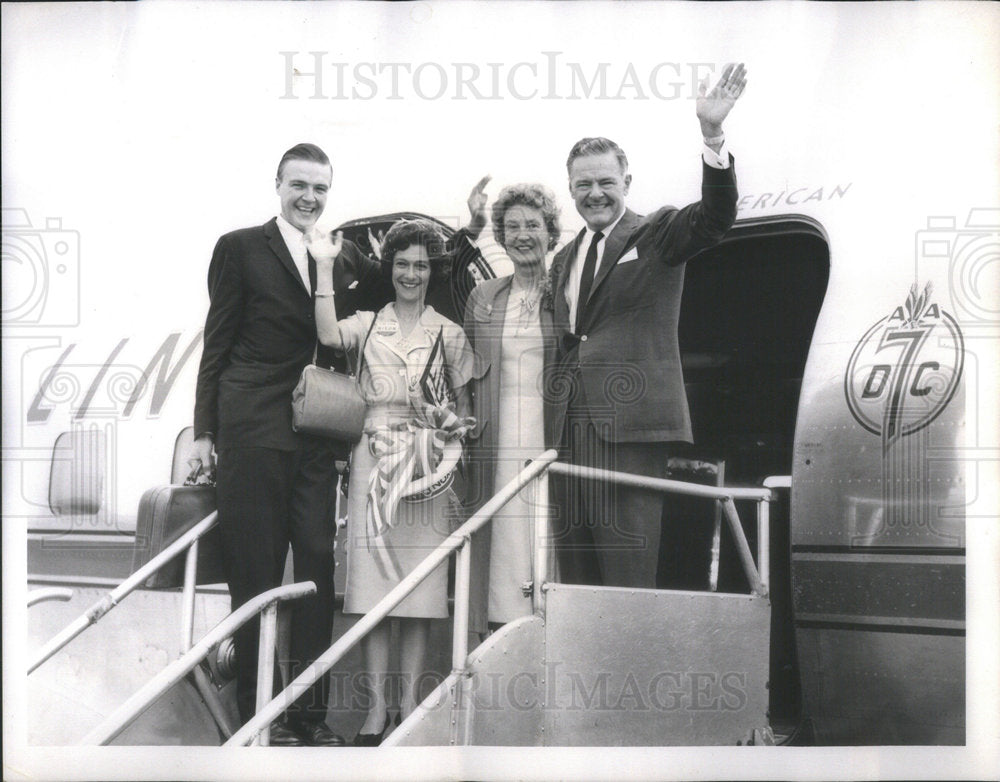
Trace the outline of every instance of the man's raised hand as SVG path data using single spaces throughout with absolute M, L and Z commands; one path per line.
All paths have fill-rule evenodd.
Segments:
M 369 244 L 373 254 L 377 260 L 381 261 L 381 244 L 384 239 L 385 231 L 380 231 L 378 236 L 375 235 L 371 227 L 369 225 L 368 232 L 368 236 Z
M 467 200 L 467 204 L 471 217 L 468 230 L 477 238 L 486 224 L 486 211 L 485 209 L 488 198 L 484 191 L 486 187 L 491 180 L 491 175 L 486 175 L 479 180 L 472 190 Z
M 743 63 L 735 64 L 729 63 L 725 67 L 717 84 L 709 92 L 707 76 L 701 81 L 696 106 L 696 114 L 701 124 L 703 135 L 707 138 L 713 138 L 722 134 L 722 124 L 746 86 L 746 70 Z

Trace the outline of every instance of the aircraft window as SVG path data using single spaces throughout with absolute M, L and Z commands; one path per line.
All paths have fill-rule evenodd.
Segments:
M 85 429 L 79 428 L 60 434 L 54 443 L 49 484 L 49 503 L 52 513 L 57 516 L 96 515 L 102 507 L 105 482 L 105 467 L 107 460 L 107 446 L 104 432 L 98 429 Z
M 194 437 L 193 427 L 189 426 L 181 430 L 176 437 L 173 451 L 170 483 L 175 485 L 184 483 L 191 470 L 186 460 L 190 457 Z

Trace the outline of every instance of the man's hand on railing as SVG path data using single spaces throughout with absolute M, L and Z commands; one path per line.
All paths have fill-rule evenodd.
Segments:
M 718 463 L 677 456 L 668 457 L 667 466 L 668 470 L 672 472 L 677 471 L 682 471 L 696 474 L 702 476 L 718 476 Z

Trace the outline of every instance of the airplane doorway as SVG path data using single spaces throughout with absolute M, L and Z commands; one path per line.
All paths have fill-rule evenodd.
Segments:
M 827 236 L 818 222 L 803 216 L 792 215 L 736 222 L 723 242 L 691 260 L 688 264 L 678 333 L 695 445 L 683 454 L 721 464 L 726 485 L 759 485 L 766 476 L 791 474 L 794 433 L 804 367 L 829 278 L 830 256 Z M 782 491 L 771 509 L 770 529 L 772 625 L 770 659 L 770 722 L 779 736 L 791 737 L 800 720 L 800 691 L 791 602 L 788 493 Z M 714 502 L 674 496 L 665 502 L 658 583 L 661 588 L 707 590 L 714 523 Z M 721 592 L 749 592 L 732 539 L 722 524 L 717 590 Z M 752 508 L 739 508 L 751 550 L 757 550 Z M 677 474 L 678 479 L 699 480 L 698 476 Z

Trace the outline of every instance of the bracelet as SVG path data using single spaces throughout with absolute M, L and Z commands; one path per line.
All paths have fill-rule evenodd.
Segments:
M 704 138 L 703 140 L 706 145 L 710 146 L 714 144 L 721 144 L 725 139 L 724 133 L 717 136 L 710 138 Z
M 321 292 L 317 291 L 314 295 L 316 298 L 335 297 L 335 292 L 333 291 L 325 292 Z

